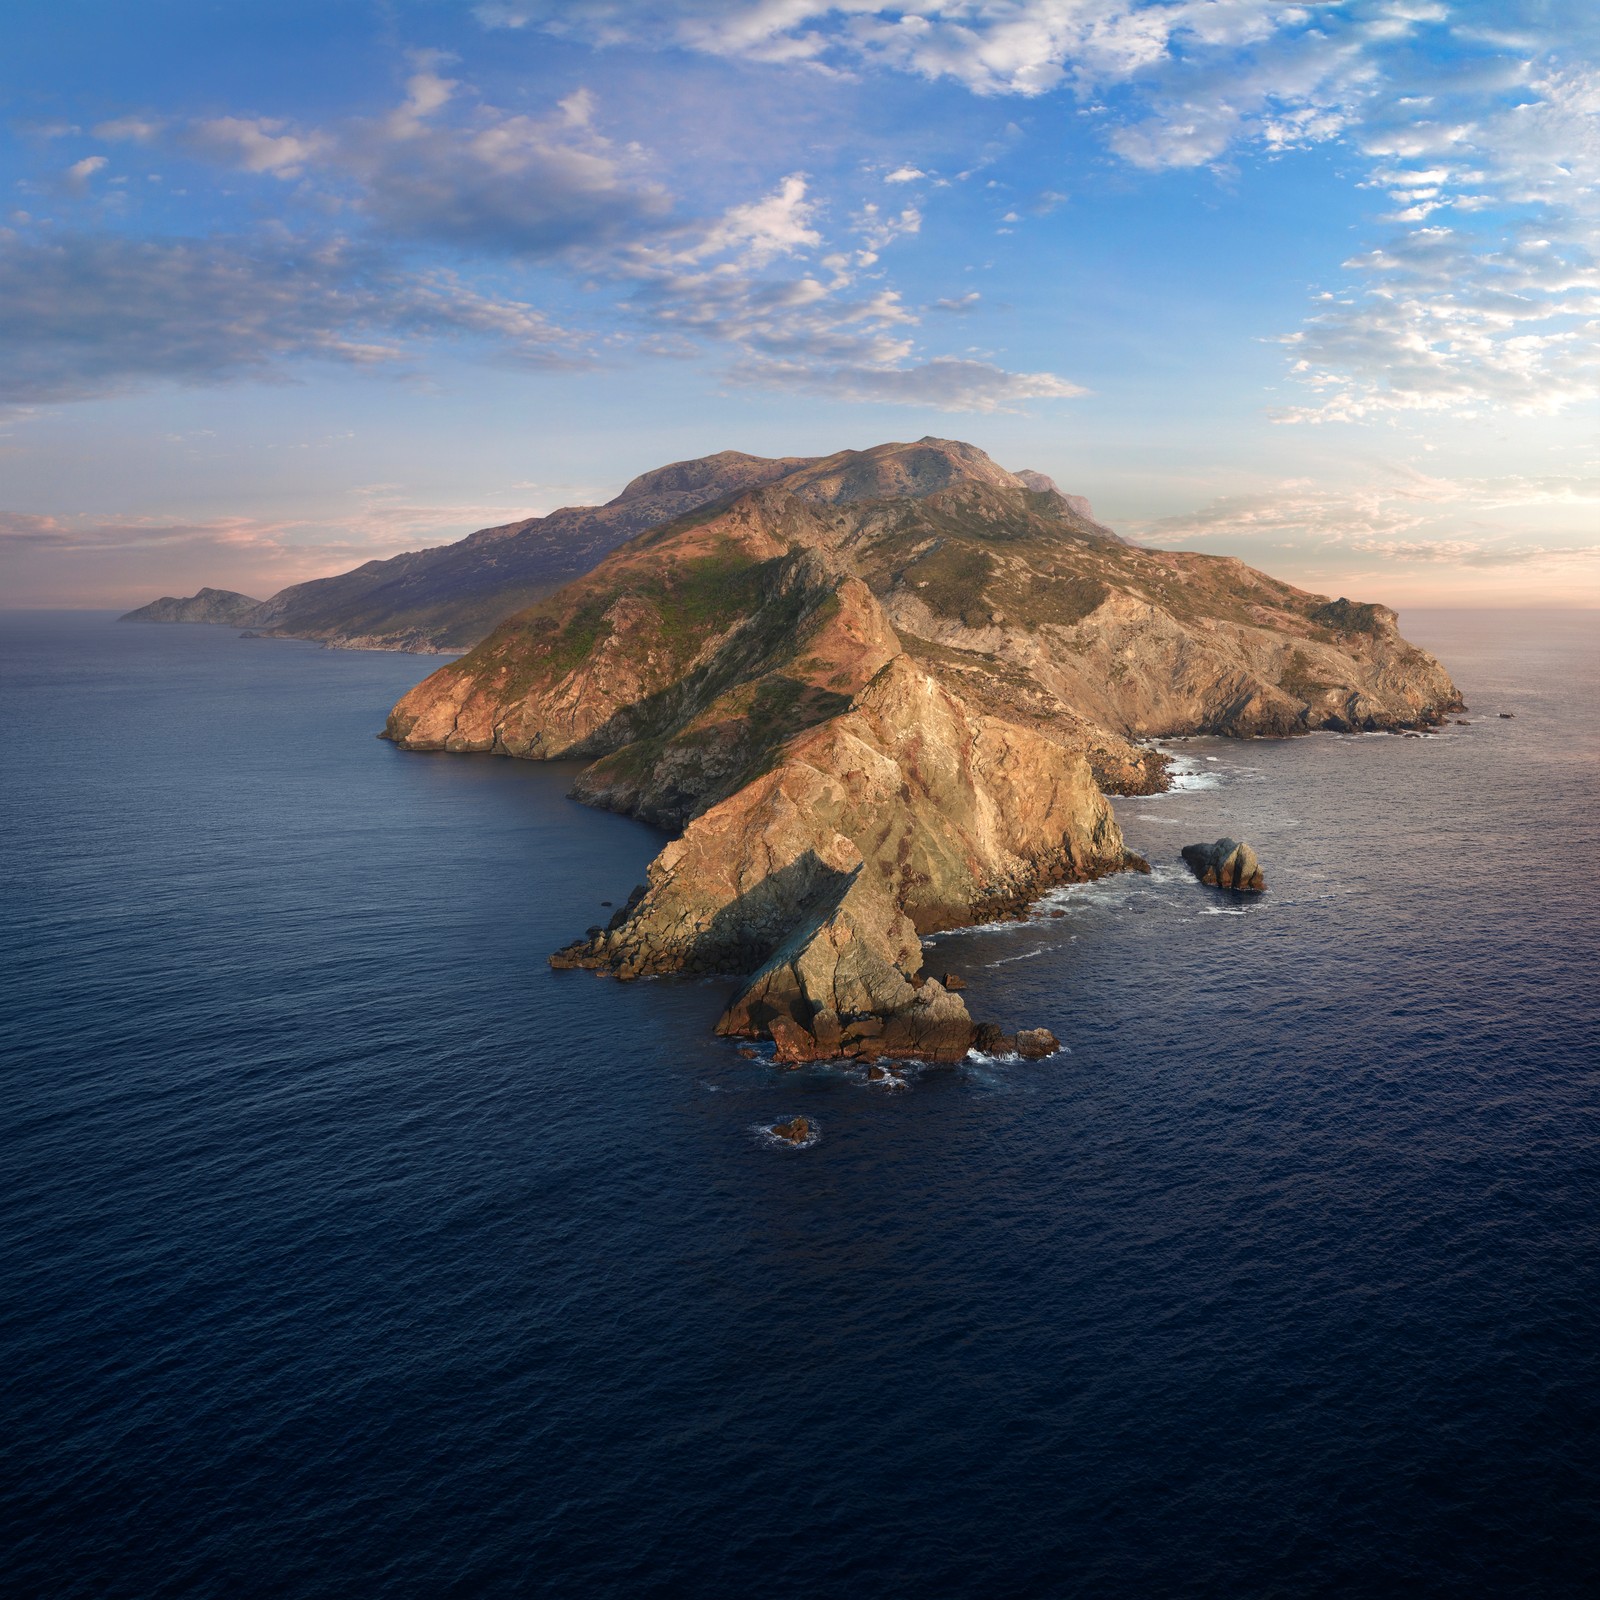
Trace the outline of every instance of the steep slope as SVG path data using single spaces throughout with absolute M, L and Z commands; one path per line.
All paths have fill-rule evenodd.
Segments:
M 256 613 L 263 602 L 237 592 L 202 587 L 193 597 L 164 597 L 123 615 L 117 620 L 129 622 L 218 624 L 239 625 Z
M 458 542 L 367 563 L 347 573 L 294 585 L 225 619 L 267 636 L 313 638 L 336 646 L 435 652 L 462 650 L 482 639 L 499 620 L 541 599 L 592 568 L 607 553 L 637 533 L 703 505 L 766 483 L 806 465 L 806 458 L 770 459 L 726 451 L 656 469 L 637 477 L 613 500 L 602 507 L 574 507 L 479 531 Z M 139 620 L 184 620 L 143 616 Z
M 638 534 L 578 581 L 505 622 L 474 651 L 417 686 L 392 712 L 386 734 L 405 747 L 591 759 L 575 791 L 583 798 L 682 830 L 625 912 L 555 959 L 618 973 L 730 971 L 752 975 L 720 1026 L 733 1034 L 774 1036 L 782 1053 L 958 1053 L 979 1036 L 959 999 L 920 976 L 919 934 L 1018 908 L 1051 882 L 1101 875 L 1126 861 L 1101 788 L 1141 793 L 1164 784 L 1161 757 L 1136 741 L 1176 733 L 1281 734 L 1327 728 L 1407 726 L 1436 719 L 1460 701 L 1443 668 L 1399 637 L 1392 611 L 1303 593 L 1232 561 L 1131 548 L 1038 476 L 1015 477 L 966 444 L 928 439 L 811 461 L 778 480 Z

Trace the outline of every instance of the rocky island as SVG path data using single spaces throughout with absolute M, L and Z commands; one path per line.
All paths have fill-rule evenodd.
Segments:
M 973 1021 L 959 993 L 923 971 L 921 938 L 938 930 L 1018 914 L 1049 885 L 1147 866 L 1126 850 L 1105 793 L 1149 793 L 1165 786 L 1164 761 L 1148 742 L 1163 735 L 1287 736 L 1312 730 L 1410 729 L 1438 722 L 1461 701 L 1440 663 L 1402 639 L 1392 610 L 1302 592 L 1231 559 L 1134 547 L 1094 521 L 1088 506 L 1035 472 L 1009 473 L 971 445 L 931 438 L 802 461 L 720 455 L 647 473 L 606 510 L 675 494 L 697 500 L 630 532 L 584 574 L 502 621 L 466 655 L 435 672 L 393 708 L 385 734 L 404 748 L 589 760 L 576 795 L 675 832 L 623 909 L 551 960 L 629 979 L 660 973 L 736 974 L 744 982 L 716 1027 L 724 1036 L 772 1040 L 780 1060 L 824 1057 L 958 1059 L 970 1049 L 1055 1048 L 1042 1029 L 1014 1037 Z
M 203 587 L 192 597 L 164 597 L 123 615 L 117 620 L 127 622 L 241 625 L 248 623 L 259 611 L 264 602 L 234 591 Z

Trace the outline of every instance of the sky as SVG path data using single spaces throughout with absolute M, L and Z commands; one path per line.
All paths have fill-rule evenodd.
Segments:
M 1397 605 L 1600 605 L 1600 8 L 1586 0 L 906 0 L 87 0 L 7 0 L 0 76 L 0 604 L 120 608 L 208 584 L 254 595 L 517 518 L 609 498 L 640 470 L 723 449 L 802 456 L 933 434 L 977 443 L 1004 466 L 1045 471 L 1123 533 L 1152 544 L 1237 556 L 1308 589 Z

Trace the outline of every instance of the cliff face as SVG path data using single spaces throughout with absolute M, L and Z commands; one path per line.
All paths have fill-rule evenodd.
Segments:
M 1232 561 L 1128 547 L 1037 474 L 1018 479 L 969 446 L 932 439 L 807 462 L 773 481 L 639 534 L 578 580 L 505 622 L 472 652 L 421 683 L 392 712 L 386 734 L 408 748 L 591 758 L 576 790 L 582 798 L 684 831 L 652 865 L 649 884 L 612 923 L 553 959 L 628 976 L 671 971 L 744 973 L 750 979 L 719 1025 L 728 1034 L 774 1037 L 781 1054 L 961 1054 L 979 1035 L 959 998 L 921 975 L 920 934 L 1019 909 L 1049 884 L 1118 870 L 1126 857 L 1101 788 L 1141 793 L 1164 784 L 1161 759 L 1136 740 L 1206 730 L 1242 734 L 1409 725 L 1438 718 L 1459 699 L 1442 667 L 1399 637 L 1393 612 L 1303 593 Z
M 262 602 L 237 592 L 202 587 L 193 597 L 164 597 L 124 615 L 117 620 L 136 622 L 218 624 L 240 625 L 256 613 Z

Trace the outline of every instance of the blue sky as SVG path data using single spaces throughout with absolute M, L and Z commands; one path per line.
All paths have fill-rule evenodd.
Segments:
M 1152 542 L 1236 555 L 1310 588 L 1396 603 L 1600 604 L 1600 10 L 1587 1 L 921 0 L 897 7 L 804 0 L 365 0 L 244 4 L 11 0 L 0 79 L 6 99 L 0 208 L 0 584 L 9 603 L 119 605 L 210 583 L 256 593 L 559 505 L 604 500 L 641 469 L 722 448 L 801 455 L 932 433 L 973 440 L 1006 465 L 1046 471 L 1122 530 Z

